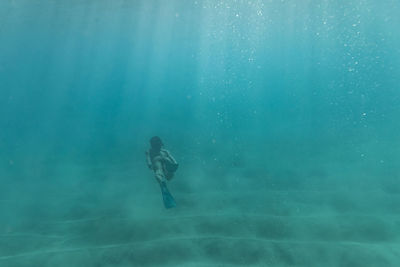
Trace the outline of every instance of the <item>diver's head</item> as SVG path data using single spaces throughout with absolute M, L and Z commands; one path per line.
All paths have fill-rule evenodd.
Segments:
M 150 139 L 151 148 L 154 150 L 159 151 L 163 145 L 162 141 L 159 136 L 155 136 Z

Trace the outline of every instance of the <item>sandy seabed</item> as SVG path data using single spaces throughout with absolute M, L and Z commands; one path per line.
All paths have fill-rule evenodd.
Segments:
M 169 184 L 178 204 L 176 208 L 168 210 L 163 209 L 160 190 L 151 178 L 141 183 L 135 183 L 135 179 L 115 179 L 129 174 L 128 169 L 112 175 L 102 173 L 102 168 L 93 168 L 90 174 L 102 177 L 100 181 L 73 182 L 64 185 L 55 183 L 48 188 L 44 182 L 36 184 L 41 190 L 25 190 L 26 195 L 6 194 L 0 201 L 3 212 L 0 231 L 0 266 L 49 266 L 53 267 L 88 266 L 349 266 L 399 266 L 400 262 L 400 194 L 395 190 L 376 187 L 344 187 L 326 186 L 330 177 L 325 177 L 325 186 L 311 180 L 319 178 L 323 173 L 311 173 L 306 186 L 300 186 L 295 183 L 284 183 L 282 177 L 277 185 L 270 179 L 257 188 L 246 186 L 242 172 L 237 172 L 232 180 L 220 186 L 215 184 L 188 187 L 176 180 Z M 144 190 L 137 190 L 138 186 L 143 186 Z M 290 172 L 280 175 L 295 175 Z

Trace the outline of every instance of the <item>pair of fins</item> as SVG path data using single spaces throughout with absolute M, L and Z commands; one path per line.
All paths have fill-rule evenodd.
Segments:
M 162 181 L 160 185 L 162 193 L 163 201 L 165 208 L 168 209 L 172 208 L 176 206 L 176 203 L 173 197 L 169 191 L 168 189 L 165 181 Z

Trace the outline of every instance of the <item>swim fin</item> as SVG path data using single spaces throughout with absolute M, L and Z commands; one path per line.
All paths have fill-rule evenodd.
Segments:
M 173 197 L 170 193 L 168 189 L 165 181 L 164 181 L 160 183 L 163 199 L 164 205 L 166 209 L 172 208 L 176 206 L 176 203 Z

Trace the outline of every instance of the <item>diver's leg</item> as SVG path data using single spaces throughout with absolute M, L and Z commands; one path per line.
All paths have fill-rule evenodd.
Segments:
M 161 184 L 164 180 L 165 182 L 165 177 L 162 165 L 160 161 L 156 161 L 154 164 L 154 168 L 155 176 L 156 180 Z
M 174 173 L 172 172 L 167 172 L 165 176 L 168 181 L 169 181 L 174 177 Z

